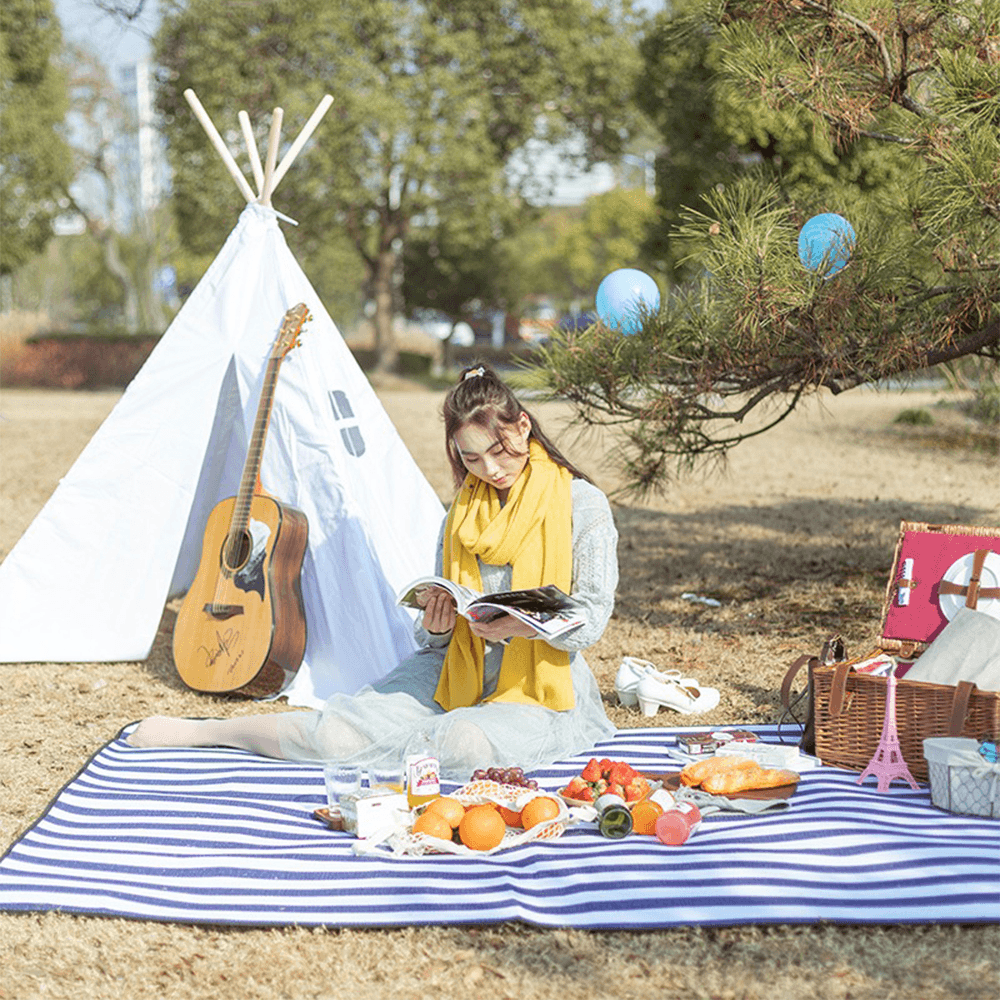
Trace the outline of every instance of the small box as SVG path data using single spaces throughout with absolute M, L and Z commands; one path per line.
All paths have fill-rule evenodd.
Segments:
M 747 743 L 753 743 L 757 742 L 757 736 L 749 731 L 735 730 L 713 730 L 715 731 L 689 734 L 685 734 L 678 737 L 678 742 L 687 754 L 696 755 L 713 753 L 721 746 L 732 742 Z
M 367 839 L 391 832 L 395 827 L 397 819 L 403 819 L 409 812 L 407 796 L 401 793 L 385 793 L 376 789 L 373 795 L 371 790 L 363 789 L 357 792 L 348 794 L 342 797 L 340 803 L 341 817 L 344 831 L 352 834 L 359 839 Z

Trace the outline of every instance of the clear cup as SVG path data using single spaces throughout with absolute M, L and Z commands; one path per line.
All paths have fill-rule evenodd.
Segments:
M 402 792 L 404 788 L 402 769 L 402 764 L 381 766 L 368 768 L 369 784 L 371 788 L 382 787 L 390 789 L 395 792 Z
M 356 791 L 360 788 L 361 772 L 359 768 L 338 763 L 326 763 L 324 767 L 324 776 L 328 806 L 331 811 L 338 810 L 341 797 L 345 795 Z

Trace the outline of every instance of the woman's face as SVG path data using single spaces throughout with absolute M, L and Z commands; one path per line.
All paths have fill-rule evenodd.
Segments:
M 514 425 L 499 424 L 495 430 L 471 423 L 462 425 L 454 435 L 453 440 L 463 464 L 467 471 L 494 486 L 501 500 L 505 500 L 508 492 L 527 465 L 529 455 L 528 448 L 528 439 L 531 428 L 530 418 L 523 411 Z

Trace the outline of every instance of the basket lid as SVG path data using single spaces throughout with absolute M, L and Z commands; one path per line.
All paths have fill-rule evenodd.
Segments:
M 964 606 L 977 551 L 986 550 L 986 556 L 980 560 L 980 585 L 988 591 L 1000 588 L 1000 528 L 902 521 L 882 610 L 882 647 L 908 655 L 922 650 L 942 631 L 959 607 Z M 976 607 L 1000 617 L 1000 598 L 983 594 Z M 941 592 L 942 581 L 951 584 L 946 593 Z

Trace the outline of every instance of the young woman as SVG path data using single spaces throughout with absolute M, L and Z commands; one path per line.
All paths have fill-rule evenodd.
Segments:
M 605 496 L 562 456 L 510 390 L 487 365 L 466 369 L 444 403 L 446 448 L 459 491 L 443 524 L 436 573 L 485 593 L 555 584 L 586 606 L 587 622 L 556 640 L 545 641 L 533 629 L 506 615 L 488 623 L 470 623 L 456 614 L 452 598 L 440 588 L 428 588 L 417 636 L 420 649 L 380 681 L 352 695 L 334 694 L 320 711 L 299 711 L 225 720 L 147 719 L 128 737 L 132 746 L 232 746 L 291 760 L 337 760 L 361 766 L 396 765 L 410 752 L 432 750 L 440 761 L 443 776 L 466 781 L 475 769 L 493 766 L 536 767 L 585 749 L 614 731 L 605 714 L 596 682 L 580 651 L 599 639 L 610 617 L 618 578 L 615 525 Z

